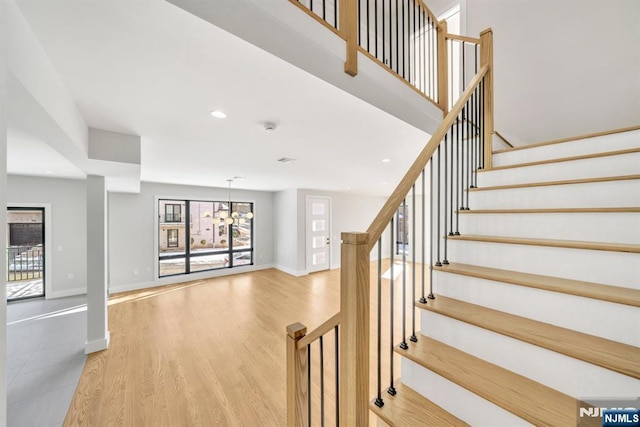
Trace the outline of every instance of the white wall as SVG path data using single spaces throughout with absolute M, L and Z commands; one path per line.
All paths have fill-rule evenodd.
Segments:
M 495 129 L 515 143 L 519 145 L 640 124 L 640 48 L 640 3 L 636 0 L 517 0 L 465 0 L 463 10 L 467 35 L 476 36 L 485 28 L 492 27 L 494 36 L 495 86 Z
M 7 202 L 16 205 L 23 203 L 35 204 L 46 203 L 51 205 L 51 225 L 46 225 L 51 230 L 51 237 L 50 246 L 52 250 L 47 256 L 51 261 L 52 270 L 50 287 L 51 291 L 46 297 L 58 297 L 86 293 L 86 182 L 82 180 L 47 178 L 8 175 Z
M 275 193 L 274 198 L 274 262 L 277 268 L 294 275 L 304 274 L 304 263 L 302 270 L 298 271 L 298 260 L 299 256 L 297 239 L 298 235 L 298 215 L 297 190 L 291 189 Z M 304 251 L 301 256 L 304 258 Z
M 232 190 L 232 199 L 236 201 L 254 202 L 254 266 L 228 269 L 157 279 L 157 259 L 156 238 L 157 234 L 156 209 L 157 198 L 169 198 L 193 200 L 228 200 L 228 189 L 142 182 L 140 194 L 109 193 L 109 289 L 111 293 L 132 289 L 154 286 L 228 274 L 232 274 L 253 269 L 271 267 L 274 262 L 274 193 L 253 191 Z
M 7 202 L 6 174 L 7 158 L 7 126 L 6 95 L 7 91 L 6 84 L 7 65 L 6 44 L 7 38 L 6 30 L 7 26 L 6 17 L 6 2 L 0 2 L 0 207 L 6 206 Z M 7 394 L 6 371 L 6 339 L 7 335 L 6 320 L 6 269 L 6 250 L 1 250 L 0 255 L 0 292 L 2 296 L 0 303 L 0 426 L 6 425 L 7 419 Z M 0 226 L 0 241 L 6 246 L 6 227 Z M 6 209 L 2 208 L 0 212 L 0 224 L 6 224 Z

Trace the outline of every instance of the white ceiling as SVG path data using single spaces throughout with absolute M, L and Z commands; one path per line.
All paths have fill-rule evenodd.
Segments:
M 17 4 L 76 102 L 88 125 L 92 127 L 142 136 L 141 180 L 146 181 L 225 187 L 227 178 L 245 177 L 233 186 L 240 188 L 275 191 L 291 188 L 303 188 L 385 195 L 390 193 L 428 139 L 427 134 L 329 84 L 166 2 L 159 0 L 18 0 Z M 77 177 L 79 170 L 58 155 L 58 162 L 24 132 L 9 134 L 8 167 L 10 173 L 51 175 Z M 214 119 L 208 113 L 214 109 L 221 109 L 229 115 L 227 119 Z M 268 133 L 262 128 L 265 121 L 276 122 L 276 132 Z M 284 156 L 297 159 L 295 163 L 281 164 L 275 160 Z

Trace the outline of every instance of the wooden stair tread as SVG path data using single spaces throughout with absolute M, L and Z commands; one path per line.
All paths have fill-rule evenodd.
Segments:
M 457 235 L 446 237 L 451 240 L 459 240 L 498 243 L 553 247 L 577 249 L 595 250 L 634 253 L 640 253 L 640 245 L 634 244 L 613 243 L 584 241 L 531 238 L 478 235 Z
M 640 153 L 640 148 L 631 148 L 629 149 L 593 153 L 575 156 L 555 158 L 551 159 L 529 162 L 505 165 L 503 166 L 494 166 L 490 169 L 481 169 L 477 172 L 488 172 L 497 170 L 501 170 L 549 164 L 572 161 L 606 157 L 636 153 Z
M 468 426 L 468 424 L 454 416 L 412 389 L 402 384 L 396 384 L 396 389 L 397 393 L 394 397 L 386 393 L 383 397 L 385 404 L 381 407 L 376 406 L 373 400 L 370 404 L 370 410 L 385 422 L 393 427 L 431 426 L 435 427 L 446 426 Z
M 635 378 L 640 379 L 640 348 L 541 322 L 438 295 L 435 300 L 429 300 L 427 304 L 416 303 L 417 307 L 461 321 L 507 336 L 615 371 Z
M 568 426 L 577 424 L 577 400 L 558 391 L 464 352 L 422 334 L 416 343 L 409 343 L 409 348 L 405 351 L 396 346 L 395 351 L 403 356 L 512 413 L 535 425 L 559 425 Z
M 487 191 L 496 190 L 513 189 L 534 187 L 547 186 L 567 185 L 588 183 L 605 182 L 616 181 L 635 180 L 640 179 L 640 174 L 634 174 L 632 175 L 628 175 L 604 177 L 586 178 L 566 180 L 538 182 L 530 183 L 513 184 L 493 186 L 473 188 L 469 189 L 469 191 Z
M 498 269 L 458 263 L 451 263 L 440 267 L 436 266 L 433 270 L 478 278 L 545 290 L 627 305 L 640 307 L 640 290 L 596 283 L 514 271 Z
M 462 214 L 513 214 L 536 213 L 640 213 L 640 207 L 602 207 L 600 208 L 536 208 L 514 209 L 481 209 L 461 210 L 455 212 Z
M 498 150 L 493 151 L 493 154 L 526 149 L 555 144 L 574 141 L 596 137 L 609 135 L 631 131 L 640 130 L 640 126 L 634 126 L 630 127 L 622 128 L 600 132 L 593 133 L 565 138 L 548 141 L 541 142 L 519 146 Z

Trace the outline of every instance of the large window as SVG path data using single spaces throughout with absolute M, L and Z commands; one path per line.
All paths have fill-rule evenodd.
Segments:
M 253 264 L 253 203 L 212 201 L 170 200 L 161 199 L 158 206 L 159 218 L 158 226 L 159 246 L 159 277 L 191 273 Z

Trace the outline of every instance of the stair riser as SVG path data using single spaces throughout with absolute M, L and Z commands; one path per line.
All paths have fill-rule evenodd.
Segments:
M 635 207 L 640 206 L 640 180 L 617 181 L 562 185 L 479 191 L 471 191 L 469 195 L 469 208 L 474 209 L 512 209 L 535 208 L 585 208 L 608 207 Z
M 624 375 L 551 351 L 444 316 L 423 310 L 421 314 L 421 333 L 480 358 L 574 397 L 600 396 L 605 397 L 636 396 L 640 386 L 640 381 Z
M 640 147 L 640 131 L 631 131 L 610 135 L 579 140 L 562 143 L 541 146 L 495 154 L 493 157 L 493 164 L 496 166 L 501 166 L 527 162 L 546 160 L 562 157 L 567 157 L 609 151 L 613 151 Z
M 516 427 L 523 426 L 532 426 L 520 418 L 471 392 L 415 363 L 403 357 L 401 366 L 403 375 L 402 382 L 436 404 L 472 426 Z
M 640 347 L 640 338 L 638 322 L 639 308 L 630 306 L 521 286 L 436 271 L 434 275 L 434 290 L 437 294 L 516 315 L 624 343 Z
M 527 214 L 468 214 L 460 215 L 460 230 L 461 234 L 538 238 L 600 242 L 610 242 L 636 244 L 640 241 L 640 213 L 549 213 Z
M 638 266 L 640 262 L 640 254 L 603 251 L 508 244 L 453 240 L 449 240 L 448 260 L 452 262 L 462 263 L 523 272 L 632 288 L 640 290 L 640 276 Z
M 640 152 L 630 154 L 563 162 L 501 170 L 478 172 L 478 186 L 483 187 L 501 185 L 540 182 L 548 181 L 552 176 L 554 180 L 563 180 L 640 174 Z

